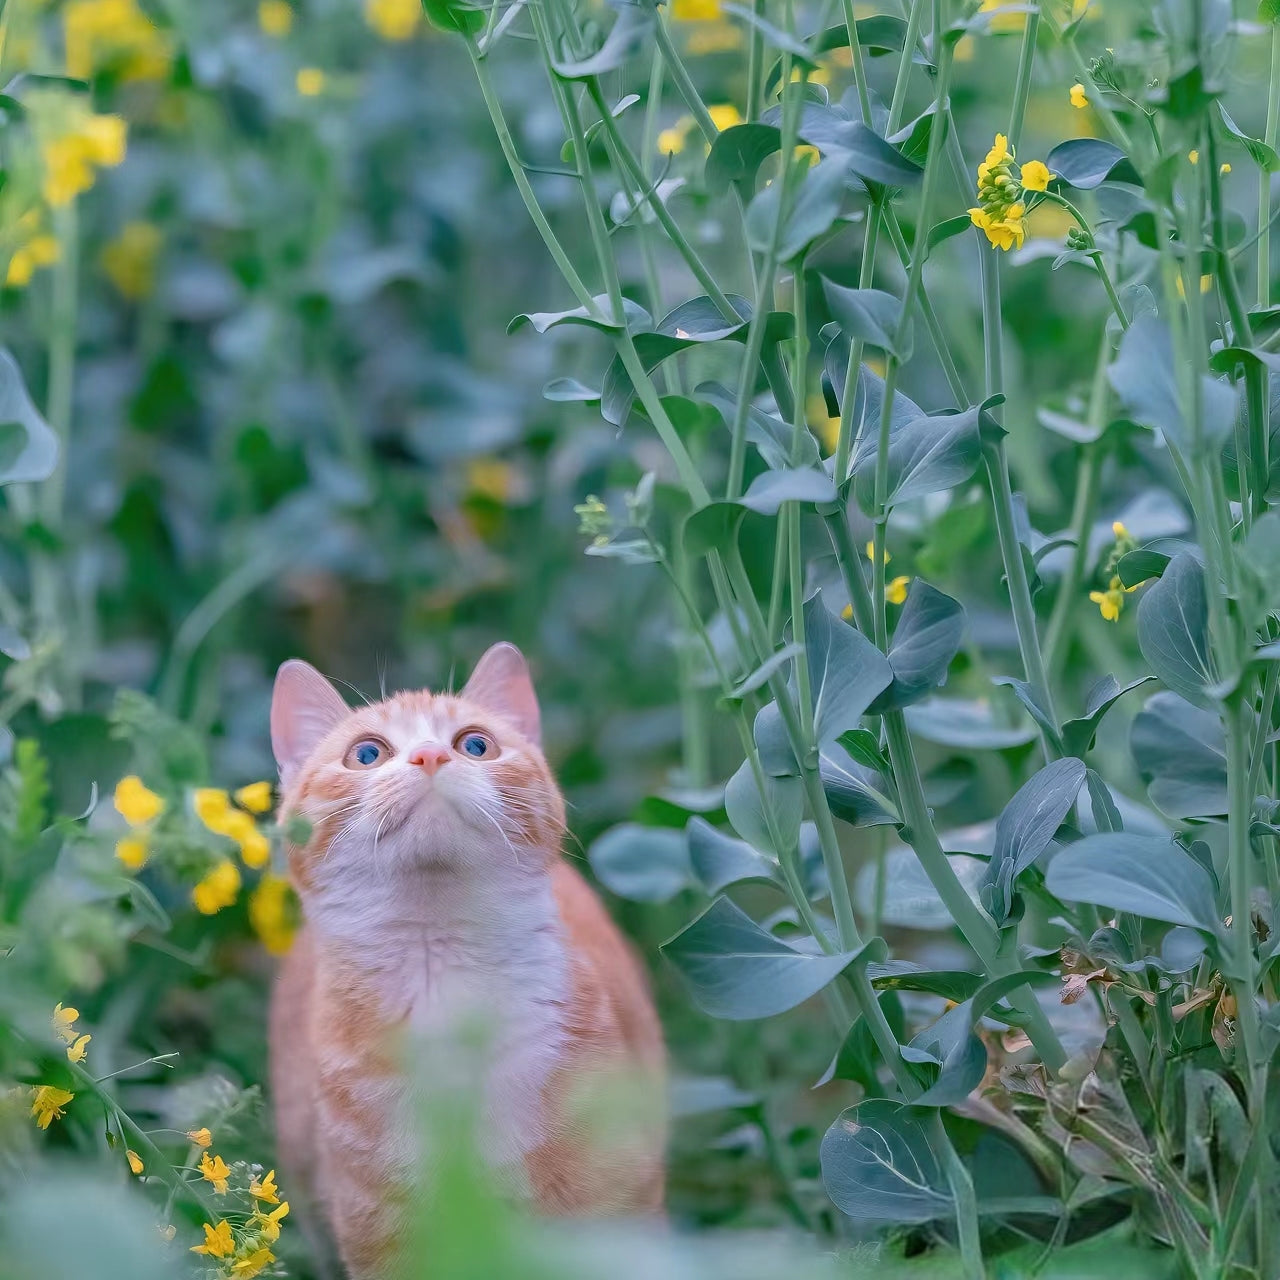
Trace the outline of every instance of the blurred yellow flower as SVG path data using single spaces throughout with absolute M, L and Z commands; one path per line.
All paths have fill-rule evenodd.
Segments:
M 231 1271 L 232 1275 L 246 1280 L 250 1280 L 258 1275 L 275 1260 L 275 1255 L 265 1246 L 259 1248 L 233 1264 Z
M 305 67 L 298 70 L 296 77 L 296 88 L 298 93 L 303 96 L 311 97 L 320 95 L 324 90 L 326 82 L 326 76 L 322 69 L 312 67 Z
M 897 576 L 886 585 L 885 597 L 887 602 L 896 605 L 902 605 L 907 599 L 907 590 L 910 580 L 908 576 Z
M 54 1035 L 66 1044 L 70 1045 L 76 1040 L 77 1033 L 73 1025 L 80 1015 L 78 1009 L 71 1007 L 64 1007 L 60 1001 L 55 1007 L 51 1019 L 51 1024 Z
M 365 0 L 364 9 L 366 20 L 371 28 L 385 39 L 392 41 L 404 41 L 410 39 L 415 32 L 422 14 L 421 0 Z
M 869 540 L 865 545 L 865 554 L 867 559 L 874 564 L 875 556 L 874 540 Z M 884 555 L 883 564 L 887 565 L 893 558 L 886 548 Z
M 77 1037 L 72 1044 L 67 1047 L 66 1054 L 69 1061 L 77 1064 L 83 1062 L 86 1055 L 88 1045 L 92 1038 L 91 1034 L 82 1034 Z
M 1070 102 L 1072 106 L 1078 109 L 1083 109 L 1089 106 L 1089 100 L 1086 95 L 1084 86 L 1080 81 L 1071 86 L 1070 93 Z
M 117 841 L 115 847 L 115 855 L 125 868 L 130 871 L 137 872 L 144 866 L 149 856 L 149 851 L 146 841 L 135 836 L 129 836 Z
M 25 287 L 30 281 L 36 270 L 57 262 L 60 256 L 60 247 L 57 239 L 45 230 L 34 234 L 14 250 L 7 269 L 5 284 L 10 287 Z M 30 214 L 19 220 L 20 229 L 24 224 L 36 225 Z
M 709 105 L 708 112 L 712 121 L 718 131 L 723 131 L 736 125 L 742 123 L 742 117 L 737 108 L 731 104 Z
M 1231 172 L 1231 167 L 1230 163 L 1225 162 L 1220 165 L 1220 175 L 1225 176 Z
M 272 873 L 263 874 L 249 901 L 249 916 L 251 925 L 268 952 L 274 955 L 285 955 L 291 947 L 297 927 L 298 911 L 292 888 L 286 878 Z
M 33 1099 L 30 1113 L 41 1129 L 47 1129 L 52 1120 L 63 1118 L 65 1106 L 73 1100 L 75 1094 L 50 1085 L 41 1085 L 32 1090 Z
M 226 1194 L 230 1170 L 223 1160 L 221 1156 L 211 1156 L 206 1150 L 198 1167 L 203 1178 L 211 1183 L 216 1194 Z
M 226 814 L 230 811 L 230 796 L 226 790 L 219 788 L 199 788 L 194 791 L 192 799 L 194 810 L 197 816 L 206 827 L 218 834 L 223 834 L 222 824 Z
M 991 21 L 989 29 L 994 34 L 1004 34 L 1022 31 L 1025 25 L 1026 14 L 1020 10 L 1008 13 L 1001 13 L 1000 11 L 1013 4 L 1016 0 L 982 0 L 979 11 L 997 14 Z
M 280 1204 L 278 1190 L 275 1183 L 275 1170 L 271 1169 L 261 1180 L 253 1179 L 250 1184 L 249 1193 L 253 1198 L 272 1204 Z
M 203 1127 L 199 1129 L 186 1132 L 185 1136 L 193 1143 L 203 1149 L 207 1149 L 211 1145 L 212 1139 L 211 1131 L 207 1127 Z
M 671 17 L 678 22 L 701 22 L 714 21 L 722 16 L 720 0 L 671 0 Z
M 515 486 L 515 473 L 510 463 L 498 458 L 478 457 L 469 460 L 466 465 L 466 483 L 468 492 L 491 500 L 496 503 L 505 503 L 511 495 Z
M 127 1148 L 126 1155 L 131 1172 L 135 1175 L 141 1175 L 144 1171 L 144 1163 L 135 1151 Z
M 190 1251 L 218 1258 L 228 1257 L 234 1252 L 235 1244 L 231 1229 L 227 1221 L 223 1219 L 214 1226 L 203 1224 L 205 1239 L 202 1245 L 193 1246 Z
M 221 859 L 191 890 L 191 899 L 197 910 L 203 914 L 212 915 L 235 902 L 241 886 L 240 874 L 234 863 L 228 859 Z
M 1199 279 L 1199 291 L 1203 296 L 1212 290 L 1213 280 L 1212 274 L 1202 274 Z M 1183 277 L 1179 274 L 1176 278 L 1175 283 L 1176 291 L 1179 298 L 1185 300 L 1186 292 Z
M 121 295 L 128 299 L 134 300 L 149 296 L 154 285 L 154 270 L 162 239 L 160 229 L 152 223 L 135 221 L 126 224 L 117 237 L 104 246 L 100 259 L 103 270 Z
M 280 1202 L 279 1207 L 265 1214 L 256 1205 L 251 1221 L 251 1225 L 256 1227 L 264 1240 L 268 1243 L 274 1243 L 278 1240 L 280 1233 L 279 1222 L 288 1216 L 290 1207 L 288 1201 Z
M 685 46 L 686 52 L 691 56 L 695 57 L 736 50 L 745 42 L 741 28 L 727 21 L 720 20 L 711 22 L 703 22 L 695 24 L 687 35 Z
M 165 811 L 165 800 L 146 787 L 137 775 L 129 775 L 120 779 L 115 789 L 113 799 L 114 807 L 131 826 L 145 825 Z
M 167 75 L 171 64 L 170 44 L 166 35 L 154 25 L 134 0 L 72 0 L 63 11 L 67 74 L 80 79 L 90 79 L 97 70 L 112 69 L 125 81 L 161 79 Z
M 233 794 L 236 802 L 254 814 L 261 814 L 266 812 L 271 808 L 272 800 L 272 787 L 269 781 L 259 781 L 240 788 Z
M 294 15 L 292 6 L 284 0 L 261 0 L 258 6 L 257 15 L 259 28 L 266 35 L 278 38 L 286 36 L 292 28 Z
M 657 139 L 657 149 L 662 154 L 678 154 L 683 151 L 687 134 L 693 123 L 691 117 L 683 117 L 673 126 L 659 132 Z
M 78 195 L 92 186 L 95 176 L 95 168 L 114 167 L 122 162 L 126 154 L 127 125 L 121 116 L 106 114 L 86 114 L 75 120 L 70 129 L 45 139 L 41 148 L 45 174 L 43 192 L 48 203 L 56 207 L 68 204 Z
M 1194 149 L 1188 152 L 1188 159 L 1191 164 L 1194 165 L 1198 164 L 1199 156 L 1198 150 Z
M 1040 192 L 1045 191 L 1053 175 L 1042 161 L 1032 160 L 1022 164 L 1020 170 L 1020 178 L 1021 184 L 1025 190 Z
M 261 832 L 254 830 L 240 840 L 240 850 L 241 856 L 246 865 L 252 869 L 261 869 L 269 862 L 271 849 L 270 842 Z
M 1113 535 L 1118 539 L 1128 539 L 1132 536 L 1127 529 L 1123 522 L 1117 520 L 1112 523 Z

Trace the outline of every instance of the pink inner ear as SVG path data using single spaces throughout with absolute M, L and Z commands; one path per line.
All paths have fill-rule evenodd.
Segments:
M 350 712 L 346 703 L 324 676 L 306 662 L 293 659 L 284 663 L 278 671 L 273 691 L 270 722 L 273 751 L 279 768 L 282 784 L 286 787 L 326 734 Z
M 482 656 L 463 691 L 461 696 L 511 723 L 529 742 L 541 745 L 540 713 L 527 663 L 516 645 L 504 642 L 493 646 Z

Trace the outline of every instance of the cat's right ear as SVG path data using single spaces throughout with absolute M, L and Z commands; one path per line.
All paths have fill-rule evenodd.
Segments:
M 279 667 L 274 686 L 270 716 L 272 746 L 279 770 L 282 787 L 287 788 L 315 747 L 349 712 L 346 703 L 325 677 L 311 665 L 299 659 L 290 659 Z

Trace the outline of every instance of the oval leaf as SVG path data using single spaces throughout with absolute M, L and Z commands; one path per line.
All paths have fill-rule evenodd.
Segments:
M 666 902 L 694 882 L 687 843 L 683 832 L 669 828 L 647 827 L 632 823 L 623 823 L 609 830 L 590 846 L 588 857 L 593 873 L 604 886 L 617 895 L 634 901 L 654 903 Z

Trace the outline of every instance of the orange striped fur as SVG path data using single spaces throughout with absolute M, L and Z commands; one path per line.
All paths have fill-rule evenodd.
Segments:
M 541 1211 L 556 1214 L 650 1213 L 662 1210 L 664 1130 L 658 1115 L 665 1063 L 661 1032 L 640 967 L 593 891 L 560 854 L 565 808 L 539 746 L 539 714 L 526 664 L 513 645 L 490 648 L 460 696 L 404 692 L 375 705 L 350 709 L 318 671 L 296 660 L 281 667 L 272 704 L 272 739 L 282 779 L 281 817 L 300 816 L 311 825 L 306 844 L 289 848 L 291 870 L 307 923 L 283 965 L 271 1004 L 271 1055 L 280 1160 L 301 1200 L 325 1223 L 352 1280 L 384 1276 L 395 1254 L 403 1204 L 422 1161 L 418 1093 L 480 1085 L 480 1150 L 496 1177 Z M 618 1120 L 636 1100 L 649 1104 L 640 1124 Z

